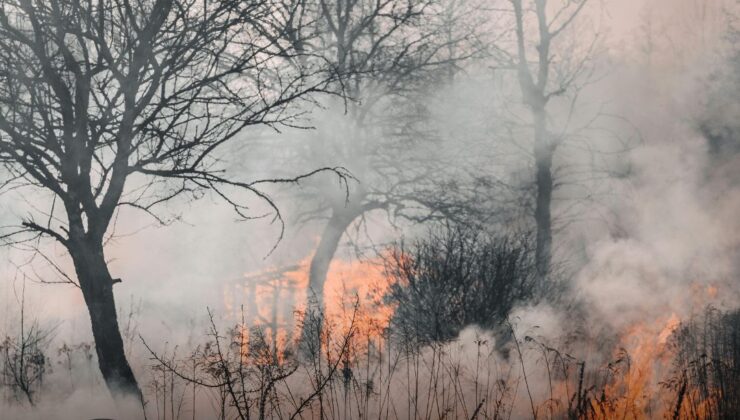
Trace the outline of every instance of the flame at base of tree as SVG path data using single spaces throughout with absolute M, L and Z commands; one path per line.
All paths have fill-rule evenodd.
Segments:
M 237 322 L 247 330 L 258 328 L 265 339 L 279 350 L 298 344 L 300 319 L 303 315 L 308 294 L 308 273 L 311 259 L 306 259 L 294 265 L 246 274 L 242 280 L 224 289 L 224 306 L 227 319 Z M 352 317 L 357 335 L 365 337 L 381 337 L 393 313 L 392 306 L 381 302 L 387 283 L 383 273 L 383 263 L 381 258 L 352 262 L 336 259 L 331 263 L 324 288 L 325 322 L 329 322 L 339 329 L 346 328 Z

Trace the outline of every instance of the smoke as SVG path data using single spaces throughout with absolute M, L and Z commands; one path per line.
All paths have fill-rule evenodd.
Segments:
M 740 156 L 713 157 L 699 126 L 707 112 L 721 115 L 720 121 L 737 120 L 737 81 L 716 80 L 713 75 L 737 64 L 727 58 L 723 26 L 727 4 L 708 6 L 711 2 L 634 1 L 592 12 L 606 15 L 607 38 L 599 66 L 609 67 L 610 72 L 587 89 L 586 108 L 608 97 L 610 115 L 620 116 L 582 134 L 608 150 L 619 148 L 618 140 L 641 138 L 623 154 L 605 159 L 623 173 L 606 181 L 584 180 L 585 189 L 565 187 L 556 206 L 566 226 L 556 234 L 557 252 L 568 259 L 570 292 L 581 306 L 577 315 L 593 330 L 621 331 L 640 322 L 662 321 L 671 315 L 683 320 L 710 304 L 724 309 L 738 306 L 740 263 L 740 187 Z M 170 226 L 159 226 L 148 216 L 130 209 L 121 212 L 116 230 L 120 234 L 107 248 L 112 275 L 123 280 L 115 287 L 123 325 L 133 326 L 127 345 L 137 372 L 144 383 L 151 363 L 138 335 L 157 348 L 190 347 L 202 341 L 209 306 L 224 323 L 232 322 L 223 298 L 250 275 L 303 262 L 312 254 L 324 221 L 297 222 L 307 209 L 301 198 L 343 200 L 343 191 L 334 178 L 324 176 L 287 188 L 271 188 L 287 224 L 282 242 L 270 253 L 280 234 L 280 225 L 269 218 L 237 222 L 232 210 L 213 194 L 178 202 L 162 211 L 176 220 Z M 488 166 L 494 178 L 510 185 L 502 202 L 516 202 L 532 161 L 521 150 L 522 127 L 504 124 L 522 116 L 509 101 L 513 85 L 503 85 L 498 72 L 481 66 L 436 92 L 430 92 L 428 103 L 438 141 L 403 150 L 401 156 L 450 159 L 450 174 L 461 168 Z M 376 131 L 358 133 L 338 101 L 313 114 L 315 130 L 287 130 L 283 133 L 247 132 L 255 148 L 229 151 L 224 158 L 228 168 L 246 181 L 321 166 L 345 166 L 368 185 L 385 181 L 366 176 L 378 162 L 364 159 L 362 152 L 335 149 L 350 135 L 368 142 L 387 134 Z M 18 333 L 21 288 L 25 285 L 25 315 L 56 331 L 47 351 L 54 356 L 63 344 L 90 343 L 88 313 L 78 289 L 68 285 L 35 283 L 38 278 L 59 280 L 57 270 L 41 259 L 30 263 L 25 249 L 3 249 L 0 258 L 7 263 L 0 273 L 7 281 L 0 283 L 1 331 L 10 336 Z M 116 407 L 103 388 L 94 361 L 84 360 L 84 351 L 76 350 L 80 368 L 69 374 L 62 365 L 54 365 L 47 384 L 39 405 L 32 409 L 5 398 L 0 404 L 7 418 L 92 418 L 139 412 L 138 406 Z M 486 368 L 492 377 L 518 374 L 518 368 L 529 372 L 532 398 L 546 400 L 549 390 L 538 359 L 529 348 L 522 368 L 496 351 L 494 334 L 471 327 L 444 350 L 427 349 L 420 357 L 431 361 L 436 350 L 461 363 L 469 376 L 478 370 L 480 343 L 486 342 Z M 533 337 L 544 343 L 570 345 L 563 340 L 581 328 L 561 306 L 546 304 L 518 308 L 509 316 L 518 338 Z M 399 236 L 413 237 L 419 227 L 376 211 L 343 240 L 337 258 L 367 254 Z M 3 196 L 3 224 L 14 223 L 24 207 L 18 192 Z M 74 272 L 61 247 L 46 243 L 40 247 L 65 273 Z M 306 156 L 300 165 L 286 167 L 284 161 L 317 142 L 322 153 Z M 591 164 L 592 153 L 573 151 L 560 162 L 574 166 Z M 600 348 L 597 356 L 584 347 L 578 356 L 583 360 L 609 359 L 611 348 Z M 477 403 L 472 381 L 459 391 L 473 396 L 466 409 L 472 413 Z M 275 172 L 270 155 L 273 144 L 280 144 L 279 170 Z M 521 392 L 514 413 L 525 417 L 529 408 Z M 255 216 L 270 210 L 263 204 L 253 204 Z M 565 102 L 554 113 L 559 118 L 570 112 Z M 283 318 L 292 317 L 294 308 L 282 305 Z M 585 111 L 576 119 L 589 120 L 594 112 Z M 717 101 L 731 105 L 718 108 L 707 105 Z M 701 14 L 693 14 L 700 3 L 707 7 Z M 44 197 L 25 197 L 26 201 L 44 201 Z M 231 309 L 241 304 L 236 295 Z M 380 140 L 374 147 L 389 146 Z M 406 392 L 400 384 L 396 395 Z
M 619 112 L 635 123 L 641 134 L 641 143 L 629 152 L 630 176 L 613 184 L 619 195 L 609 208 L 614 228 L 600 237 L 590 236 L 584 247 L 586 264 L 575 277 L 576 290 L 603 322 L 617 329 L 638 321 L 674 314 L 684 319 L 708 304 L 729 308 L 737 306 L 738 289 L 734 280 L 738 275 L 737 254 L 740 241 L 737 218 L 728 217 L 732 208 L 737 208 L 740 192 L 737 188 L 737 173 L 727 169 L 737 166 L 737 156 L 729 155 L 723 161 L 710 153 L 709 143 L 699 130 L 709 102 L 725 102 L 738 94 L 737 81 L 716 78 L 737 64 L 732 59 L 732 46 L 728 60 L 726 33 L 705 22 L 707 32 L 687 32 L 679 38 L 667 17 L 663 19 L 666 30 L 660 34 L 683 46 L 682 54 L 676 56 L 673 49 L 651 51 L 652 58 L 660 63 L 635 62 L 620 71 L 608 94 L 617 99 Z M 707 8 L 705 19 L 719 19 L 720 6 Z M 712 96 L 709 86 L 714 83 L 724 86 L 721 97 Z M 700 47 L 692 49 L 700 41 Z
M 31 411 L 26 407 L 12 404 L 3 407 L 3 417 L 15 420 L 32 420 L 43 418 L 65 420 L 110 418 L 138 418 L 143 416 L 140 402 L 127 400 L 114 402 L 108 393 L 99 384 L 94 387 L 75 387 L 71 394 L 67 392 L 47 395 L 41 404 L 36 405 Z

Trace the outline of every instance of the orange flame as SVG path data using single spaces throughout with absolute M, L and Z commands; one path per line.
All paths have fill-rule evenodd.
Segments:
M 612 379 L 605 387 L 602 396 L 592 399 L 592 405 L 597 408 L 595 417 L 607 419 L 616 417 L 642 419 L 652 418 L 659 413 L 668 413 L 675 409 L 675 394 L 663 392 L 660 382 L 670 376 L 675 349 L 668 345 L 669 339 L 681 324 L 681 320 L 675 312 L 668 316 L 660 317 L 656 320 L 636 323 L 628 327 L 621 333 L 618 348 L 615 352 L 614 361 L 608 364 Z M 718 286 L 697 283 L 692 285 L 688 304 L 690 308 L 703 308 L 718 296 Z M 689 390 L 689 394 L 695 391 Z
M 306 258 L 294 265 L 280 268 L 275 267 L 255 273 L 246 273 L 243 280 L 224 289 L 224 307 L 228 318 L 238 320 L 240 324 L 243 316 L 243 328 L 260 327 L 271 342 L 279 348 L 283 348 L 298 337 L 296 329 L 295 312 L 304 309 L 308 293 L 310 258 Z M 346 324 L 350 314 L 354 314 L 356 331 L 364 336 L 379 336 L 388 325 L 393 309 L 381 301 L 387 286 L 383 271 L 382 258 L 375 258 L 361 261 L 346 261 L 336 258 L 330 265 L 324 288 L 325 320 L 341 325 Z M 355 314 L 353 306 L 356 301 L 359 307 Z
M 596 418 L 610 419 L 619 417 L 624 418 L 645 419 L 650 418 L 650 413 L 655 413 L 656 405 L 660 403 L 656 398 L 659 382 L 665 372 L 669 371 L 671 360 L 670 354 L 666 346 L 668 339 L 680 323 L 678 316 L 674 313 L 653 323 L 643 322 L 628 327 L 620 339 L 619 348 L 615 353 L 613 361 L 608 364 L 610 382 L 606 384 L 602 395 L 593 399 L 592 406 L 597 407 Z

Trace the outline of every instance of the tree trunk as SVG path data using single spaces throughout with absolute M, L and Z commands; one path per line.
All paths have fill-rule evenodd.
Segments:
M 535 262 L 538 276 L 542 278 L 546 276 L 549 270 L 551 262 L 552 235 L 551 220 L 551 207 L 553 187 L 552 167 L 553 149 L 546 127 L 546 114 L 544 109 L 532 109 L 535 122 L 535 136 L 534 153 L 536 169 L 536 205 L 535 209 L 536 237 Z
M 345 231 L 359 213 L 353 208 L 333 209 L 332 214 L 321 236 L 319 243 L 311 260 L 309 272 L 309 281 L 307 293 L 307 319 L 311 322 L 304 322 L 303 335 L 304 340 L 315 334 L 317 323 L 323 322 L 324 304 L 324 288 L 330 264 L 333 259 L 341 239 Z
M 113 292 L 113 286 L 114 282 L 108 270 L 104 257 L 102 245 L 96 245 L 83 242 L 78 242 L 71 246 L 71 252 L 79 283 L 89 312 L 99 367 L 108 389 L 115 398 L 132 396 L 141 399 L 141 392 L 132 370 L 126 358 L 123 341 L 119 328 Z
M 535 127 L 534 145 L 536 197 L 535 209 L 536 235 L 535 262 L 538 279 L 544 279 L 549 271 L 551 260 L 552 237 L 551 220 L 551 205 L 553 188 L 552 163 L 555 148 L 547 129 L 547 113 L 545 108 L 549 97 L 546 93 L 551 63 L 550 44 L 554 35 L 551 31 L 546 15 L 547 0 L 536 0 L 534 9 L 537 15 L 539 42 L 536 49 L 538 57 L 536 81 L 530 69 L 526 49 L 524 12 L 521 0 L 512 1 L 515 18 L 518 56 L 517 73 L 524 102 L 530 109 Z

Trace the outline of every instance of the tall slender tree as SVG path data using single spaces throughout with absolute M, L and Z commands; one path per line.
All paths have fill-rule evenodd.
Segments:
M 513 8 L 515 51 L 507 55 L 508 64 L 515 69 L 522 99 L 530 113 L 533 127 L 533 144 L 532 155 L 534 159 L 535 175 L 534 219 L 536 227 L 536 245 L 535 256 L 537 271 L 541 277 L 547 276 L 552 258 L 553 226 L 552 208 L 553 194 L 556 184 L 553 172 L 553 159 L 558 148 L 566 136 L 554 133 L 549 121 L 548 103 L 555 97 L 564 95 L 578 89 L 578 78 L 585 72 L 586 62 L 591 59 L 590 52 L 581 57 L 572 57 L 573 52 L 564 53 L 567 57 L 563 60 L 556 59 L 553 43 L 577 18 L 589 0 L 553 2 L 546 0 L 509 0 Z

